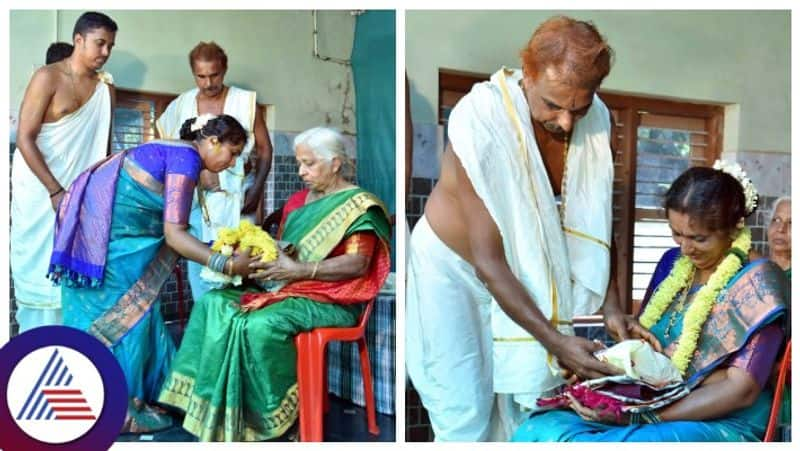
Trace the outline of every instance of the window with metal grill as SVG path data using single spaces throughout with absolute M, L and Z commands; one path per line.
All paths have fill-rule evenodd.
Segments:
M 677 176 L 691 166 L 710 166 L 721 152 L 723 107 L 718 105 L 702 104 L 612 93 L 600 90 L 599 94 L 611 111 L 615 121 L 615 133 L 612 144 L 615 152 L 614 215 L 614 232 L 618 258 L 617 279 L 627 312 L 637 312 L 654 269 L 663 252 L 675 246 L 662 206 L 663 195 Z
M 177 95 L 154 93 L 116 88 L 116 103 L 114 111 L 112 141 L 112 152 L 116 152 L 133 147 L 152 140 L 156 138 L 155 121 Z

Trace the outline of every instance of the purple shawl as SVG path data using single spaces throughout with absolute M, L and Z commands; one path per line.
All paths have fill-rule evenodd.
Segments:
M 61 283 L 74 287 L 100 287 L 103 281 L 112 216 L 113 205 L 119 172 L 127 152 L 122 151 L 99 162 L 79 175 L 77 179 L 73 182 L 59 205 L 56 217 L 54 245 L 47 276 L 56 284 Z

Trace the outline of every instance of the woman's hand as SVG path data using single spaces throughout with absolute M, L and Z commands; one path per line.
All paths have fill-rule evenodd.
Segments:
M 582 405 L 572 394 L 568 393 L 566 395 L 570 401 L 568 406 L 584 420 L 608 424 L 626 425 L 631 422 L 627 414 L 621 414 L 618 418 L 614 413 L 604 410 L 606 406 L 600 405 L 596 410 Z
M 618 342 L 628 339 L 643 339 L 649 343 L 656 351 L 662 352 L 662 346 L 656 337 L 649 330 L 645 328 L 631 315 L 625 314 L 618 310 L 614 310 L 604 314 L 604 321 L 605 327 L 612 339 Z
M 234 254 L 231 258 L 233 262 L 232 262 L 229 276 L 238 275 L 245 277 L 251 274 L 251 264 L 252 264 L 258 261 L 258 257 L 251 257 L 249 248 L 245 248 L 239 253 Z
M 255 279 L 290 281 L 305 279 L 309 278 L 308 269 L 308 265 L 297 261 L 285 253 L 281 250 L 279 250 L 277 259 L 270 262 L 263 262 L 257 261 L 250 264 L 250 268 L 257 270 L 250 275 L 250 278 Z

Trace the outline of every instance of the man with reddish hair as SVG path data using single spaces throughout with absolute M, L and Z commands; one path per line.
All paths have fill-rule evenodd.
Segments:
M 252 221 L 260 223 L 261 219 L 259 208 L 265 192 L 264 185 L 271 166 L 273 151 L 264 115 L 256 106 L 257 92 L 223 84 L 228 66 L 228 58 L 223 49 L 214 42 L 200 42 L 189 52 L 189 61 L 196 87 L 182 94 L 170 103 L 157 122 L 157 131 L 161 138 L 178 139 L 181 126 L 186 119 L 208 113 L 216 115 L 227 114 L 236 118 L 248 131 L 248 140 L 234 166 L 218 174 L 203 170 L 200 176 L 201 202 L 194 202 L 190 219 L 190 233 L 205 242 L 215 241 L 217 230 L 222 227 L 236 227 L 243 215 L 250 215 Z M 199 277 L 202 266 L 193 262 L 188 262 L 189 279 L 192 290 L 193 299 L 197 301 L 212 287 Z M 248 176 L 245 170 L 249 168 L 248 162 L 252 148 L 256 147 L 255 176 Z
M 611 66 L 612 50 L 592 24 L 557 16 L 539 26 L 522 52 L 523 71 L 502 68 L 487 82 L 476 84 L 452 111 L 447 127 L 450 141 L 442 157 L 440 177 L 410 238 L 407 301 L 407 369 L 428 411 L 437 440 L 475 441 L 507 439 L 535 406 L 541 392 L 559 385 L 569 373 L 589 379 L 619 372 L 591 355 L 603 345 L 573 335 L 572 317 L 604 310 L 611 335 L 627 336 L 634 325 L 619 312 L 616 283 L 610 283 L 613 169 L 610 112 L 595 93 Z

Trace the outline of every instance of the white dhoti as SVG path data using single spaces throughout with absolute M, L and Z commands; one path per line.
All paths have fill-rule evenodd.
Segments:
M 428 412 L 437 441 L 505 441 L 526 417 L 522 409 L 507 396 L 494 394 L 492 387 L 493 373 L 491 321 L 492 296 L 476 276 L 473 267 L 445 245 L 433 231 L 424 215 L 417 223 L 410 237 L 411 249 L 408 255 L 408 279 L 406 295 L 406 362 L 407 370 Z M 442 330 L 443 325 L 453 325 L 447 330 Z
M 427 410 L 437 440 L 460 441 L 483 441 L 489 438 L 489 420 L 493 402 L 490 318 L 491 296 L 474 274 L 474 268 L 451 250 L 437 237 L 423 215 L 416 225 L 410 237 L 411 249 L 408 258 L 408 278 L 406 296 L 406 363 L 408 372 Z M 452 333 L 436 333 L 444 324 L 457 326 L 458 330 L 447 330 Z
M 536 306 L 559 332 L 572 335 L 572 316 L 596 312 L 603 300 L 608 281 L 613 165 L 609 143 L 609 112 L 598 98 L 573 131 L 566 176 L 566 215 L 563 226 L 534 136 L 527 102 L 518 84 L 522 73 L 501 70 L 488 82 L 475 85 L 450 114 L 449 133 L 455 151 L 472 184 L 499 229 L 510 269 L 525 287 Z M 429 414 L 438 441 L 506 440 L 535 406 L 539 394 L 563 382 L 547 349 L 505 314 L 476 276 L 474 268 L 442 243 L 423 217 L 412 232 L 408 271 L 406 357 L 409 374 Z
M 61 288 L 47 279 L 48 267 L 52 251 L 55 216 L 47 190 L 26 163 L 20 151 L 16 149 L 13 157 L 11 181 L 12 186 L 10 245 L 11 249 L 10 262 L 17 308 L 16 318 L 21 332 L 43 325 L 61 324 Z M 79 109 L 55 122 L 42 124 L 36 143 L 49 169 L 61 185 L 67 188 L 80 173 L 105 156 L 107 151 L 111 113 L 109 87 L 103 82 L 98 82 L 92 97 Z
M 255 142 L 254 133 L 256 106 L 256 92 L 229 86 L 223 109 L 224 113 L 234 117 L 244 128 L 248 135 L 246 143 L 234 166 L 219 173 L 220 190 L 216 191 L 204 191 L 205 212 L 195 196 L 189 221 L 189 232 L 203 242 L 210 242 L 216 239 L 217 230 L 222 227 L 235 227 L 239 224 L 246 191 L 249 186 L 246 180 L 244 168 Z M 181 126 L 188 119 L 199 115 L 196 98 L 199 90 L 195 88 L 182 94 L 172 101 L 156 123 L 161 137 L 165 139 L 178 139 Z M 199 276 L 203 266 L 192 261 L 187 261 L 187 268 L 193 299 L 196 303 L 212 287 Z M 248 217 L 252 222 L 255 217 Z

